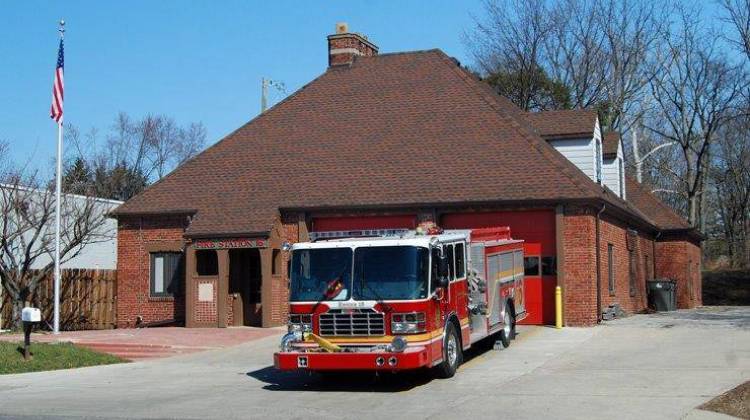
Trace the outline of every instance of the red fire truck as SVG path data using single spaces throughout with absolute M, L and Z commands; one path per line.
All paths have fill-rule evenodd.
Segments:
M 512 239 L 509 227 L 443 231 L 434 227 L 409 231 L 374 231 L 329 233 L 328 237 L 291 246 L 289 313 L 289 332 L 282 338 L 280 351 L 273 356 L 276 368 L 286 370 L 328 371 L 333 370 L 378 370 L 393 371 L 432 367 L 440 377 L 452 377 L 462 360 L 462 352 L 478 341 L 496 334 L 505 348 L 515 335 L 515 323 L 525 316 L 523 288 L 523 241 Z

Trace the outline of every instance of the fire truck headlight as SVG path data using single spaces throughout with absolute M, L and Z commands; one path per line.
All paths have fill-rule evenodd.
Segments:
M 392 315 L 391 324 L 391 332 L 394 334 L 411 334 L 426 332 L 426 323 L 425 321 L 426 317 L 424 312 L 412 312 L 410 313 L 397 313 Z
M 312 314 L 290 314 L 288 324 L 288 331 L 291 332 L 298 328 L 299 328 L 301 332 L 312 332 Z

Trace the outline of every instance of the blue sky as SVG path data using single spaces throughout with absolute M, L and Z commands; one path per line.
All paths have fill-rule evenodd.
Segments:
M 85 132 L 92 126 L 105 133 L 118 112 L 124 111 L 135 117 L 150 113 L 167 114 L 181 124 L 200 120 L 207 126 L 209 143 L 213 143 L 255 116 L 259 110 L 261 76 L 283 81 L 289 94 L 326 70 L 327 48 L 325 36 L 332 33 L 336 22 L 347 21 L 351 30 L 365 34 L 384 52 L 440 48 L 464 63 L 471 62 L 460 35 L 472 25 L 472 15 L 481 14 L 481 1 L 350 1 L 344 2 L 152 1 L 102 2 L 88 1 L 11 2 L 3 3 L 0 21 L 0 139 L 9 142 L 13 161 L 26 162 L 50 174 L 55 151 L 56 127 L 48 115 L 58 42 L 56 22 L 62 17 L 66 20 L 65 59 L 65 120 Z M 271 95 L 272 103 L 283 97 L 279 93 Z

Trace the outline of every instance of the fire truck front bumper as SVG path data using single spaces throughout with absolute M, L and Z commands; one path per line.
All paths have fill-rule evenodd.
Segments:
M 305 370 L 322 371 L 345 370 L 378 370 L 395 371 L 421 368 L 430 364 L 427 347 L 415 347 L 406 347 L 403 352 L 395 352 L 379 351 L 373 352 L 351 351 L 329 352 L 307 351 L 300 351 L 278 352 L 274 354 L 274 364 L 277 369 L 284 370 Z

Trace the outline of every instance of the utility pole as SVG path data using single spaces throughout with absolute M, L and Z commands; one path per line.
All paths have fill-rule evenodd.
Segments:
M 261 113 L 265 112 L 267 108 L 267 102 L 268 88 L 269 82 L 266 78 L 262 78 L 262 82 L 261 103 Z
M 284 83 L 276 81 L 263 77 L 261 81 L 262 81 L 261 97 L 261 114 L 267 110 L 268 104 L 268 88 L 271 87 L 275 88 L 278 91 L 283 94 L 286 94 L 286 89 Z

